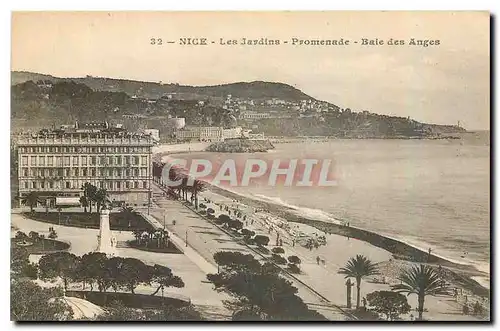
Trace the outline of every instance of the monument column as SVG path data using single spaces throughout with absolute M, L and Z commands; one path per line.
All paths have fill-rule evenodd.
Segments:
M 96 251 L 99 252 L 104 253 L 108 256 L 117 256 L 116 245 L 116 238 L 112 234 L 110 229 L 109 218 L 110 210 L 103 207 L 100 212 L 100 229 L 98 239 L 98 245 Z

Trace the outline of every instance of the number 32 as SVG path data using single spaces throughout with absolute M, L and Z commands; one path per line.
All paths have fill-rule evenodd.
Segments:
M 160 38 L 151 38 L 150 40 L 150 44 L 153 45 L 162 45 L 162 39 Z

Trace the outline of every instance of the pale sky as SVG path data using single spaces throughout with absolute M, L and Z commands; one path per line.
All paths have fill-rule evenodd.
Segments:
M 428 123 L 455 124 L 459 121 L 468 129 L 488 129 L 490 124 L 489 50 L 489 14 L 485 12 L 265 12 L 228 13 L 206 12 L 177 13 L 157 12 L 67 13 L 34 12 L 30 13 L 14 13 L 12 17 L 12 69 L 50 74 L 60 77 L 80 77 L 88 75 L 191 85 L 210 85 L 255 80 L 281 82 L 292 85 L 313 97 L 356 110 L 366 110 L 382 114 L 405 116 Z M 351 39 L 351 46 L 294 46 L 287 44 L 276 46 L 223 46 L 218 44 L 219 38 L 239 40 L 244 37 L 251 39 L 262 38 L 288 40 L 295 37 L 301 39 Z M 150 45 L 150 38 L 178 41 L 181 37 L 204 37 L 217 42 L 206 46 L 182 46 L 178 44 Z M 407 42 L 405 46 L 361 46 L 361 38 L 402 39 Z M 440 45 L 425 47 L 408 45 L 410 38 L 440 40 Z

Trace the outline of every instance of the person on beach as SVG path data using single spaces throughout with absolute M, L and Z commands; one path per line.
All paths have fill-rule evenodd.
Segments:
M 321 260 L 319 256 L 317 256 L 316 259 L 318 266 L 320 262 L 320 260 Z

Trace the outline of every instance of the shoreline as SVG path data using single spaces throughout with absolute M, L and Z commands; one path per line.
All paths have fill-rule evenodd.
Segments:
M 490 290 L 472 278 L 478 277 L 490 276 L 469 265 L 456 263 L 431 253 L 429 258 L 429 253 L 396 239 L 368 230 L 350 226 L 349 227 L 339 224 L 316 220 L 296 215 L 287 207 L 251 198 L 245 196 L 207 183 L 207 188 L 214 193 L 222 196 L 240 201 L 243 204 L 254 208 L 267 209 L 269 213 L 285 219 L 289 222 L 306 224 L 326 233 L 339 235 L 345 237 L 354 238 L 391 253 L 396 260 L 409 263 L 427 263 L 435 266 L 440 265 L 448 269 L 453 274 L 454 282 L 480 296 L 490 296 Z

